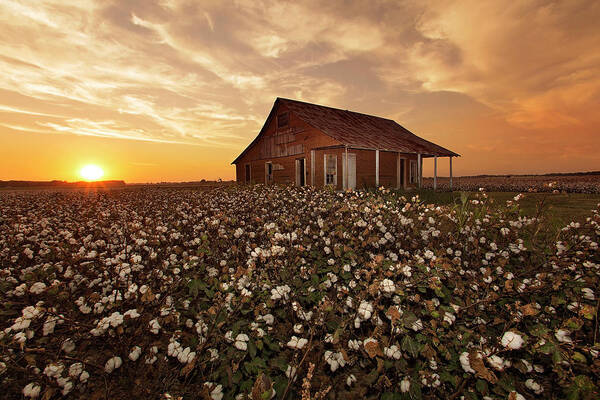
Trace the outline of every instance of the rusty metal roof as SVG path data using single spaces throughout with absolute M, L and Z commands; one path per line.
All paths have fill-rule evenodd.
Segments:
M 285 104 L 290 111 L 303 121 L 343 144 L 355 148 L 371 149 L 395 151 L 405 153 L 419 153 L 425 156 L 458 156 L 460 155 L 417 136 L 394 121 L 389 119 L 374 116 L 285 98 L 277 98 L 271 111 L 264 125 L 259 134 L 249 146 L 234 160 L 232 164 L 236 163 L 259 138 L 268 125 L 269 121 L 274 117 L 274 113 L 280 104 Z

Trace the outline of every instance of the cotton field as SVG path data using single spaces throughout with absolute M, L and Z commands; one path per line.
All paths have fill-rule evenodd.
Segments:
M 518 197 L 502 205 L 492 205 L 484 192 L 451 208 L 425 204 L 416 197 L 408 198 L 387 191 L 342 193 L 314 189 L 257 185 L 201 191 L 182 189 L 141 189 L 85 193 L 81 191 L 0 193 L 0 347 L 0 380 L 5 398 L 62 398 L 119 399 L 141 398 L 260 399 L 372 398 L 393 399 L 443 398 L 528 399 L 539 397 L 592 399 L 599 397 L 600 368 L 598 319 L 600 260 L 600 213 L 590 210 L 589 217 L 549 233 L 541 219 L 521 215 Z
M 600 173 L 596 172 L 591 173 L 560 174 L 554 175 L 531 175 L 481 176 L 472 176 L 454 177 L 452 186 L 454 190 L 471 191 L 476 191 L 482 187 L 489 191 L 532 192 L 577 193 L 600 194 Z M 443 177 L 438 177 L 437 188 L 443 190 L 449 190 L 449 178 Z M 433 178 L 423 178 L 423 184 L 425 188 L 433 188 L 434 185 Z

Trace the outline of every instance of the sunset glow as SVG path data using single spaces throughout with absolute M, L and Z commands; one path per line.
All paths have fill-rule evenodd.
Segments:
M 92 159 L 119 172 L 118 178 L 130 182 L 232 179 L 235 174 L 231 161 L 251 142 L 262 126 L 277 95 L 393 119 L 418 135 L 462 154 L 454 163 L 454 174 L 567 172 L 600 169 L 600 129 L 600 57 L 595 49 L 600 48 L 600 2 L 581 0 L 558 2 L 529 0 L 518 2 L 466 0 L 348 2 L 339 0 L 324 3 L 312 0 L 288 3 L 273 0 L 228 2 L 191 2 L 184 0 L 130 2 L 89 0 L 79 2 L 7 0 L 0 2 L 0 148 L 0 179 L 77 179 L 79 171 L 72 167 Z M 432 162 L 425 162 L 425 176 L 431 173 Z M 447 174 L 447 163 L 440 163 L 440 174 Z
M 104 174 L 104 173 L 103 169 L 96 165 L 90 164 L 81 168 L 80 173 L 81 177 L 85 179 L 87 181 L 96 181 L 100 179 Z

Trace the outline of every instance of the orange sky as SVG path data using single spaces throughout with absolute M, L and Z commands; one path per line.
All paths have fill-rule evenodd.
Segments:
M 587 1 L 401 1 L 329 2 L 140 0 L 134 1 L 79 0 L 67 6 L 63 0 L 29 1 L 3 0 L 0 4 L 0 179 L 77 180 L 82 165 L 92 162 L 105 168 L 105 178 L 139 182 L 234 178 L 234 167 L 229 164 L 257 134 L 277 95 L 392 118 L 415 133 L 463 155 L 453 163 L 455 175 L 487 173 L 532 173 L 600 170 L 600 1 Z M 442 159 L 440 173 L 447 174 L 447 162 Z M 430 173 L 431 161 L 426 161 L 425 174 Z

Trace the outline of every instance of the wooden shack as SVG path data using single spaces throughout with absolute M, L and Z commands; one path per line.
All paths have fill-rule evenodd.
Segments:
M 460 155 L 417 136 L 394 121 L 390 119 L 283 98 L 277 98 L 259 134 L 232 163 L 236 166 L 236 180 L 241 183 L 293 183 L 299 186 L 309 185 L 318 186 L 329 185 L 337 189 L 380 186 L 403 188 L 419 187 L 422 182 L 422 158 L 434 157 L 434 179 L 437 184 L 437 158 L 448 157 L 450 161 L 450 183 L 452 179 L 452 158 Z

